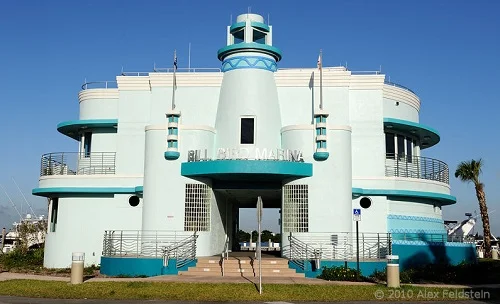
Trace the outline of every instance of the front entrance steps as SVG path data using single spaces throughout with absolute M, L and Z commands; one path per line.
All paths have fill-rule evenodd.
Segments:
M 223 268 L 221 258 L 211 257 L 200 257 L 195 267 L 191 267 L 186 271 L 180 271 L 178 275 L 205 276 L 222 276 L 224 267 L 224 276 L 253 277 L 259 276 L 259 261 L 251 257 L 230 257 L 224 261 Z M 303 273 L 297 273 L 295 270 L 288 267 L 288 260 L 283 258 L 271 258 L 262 258 L 262 277 L 292 277 L 303 278 L 305 277 Z

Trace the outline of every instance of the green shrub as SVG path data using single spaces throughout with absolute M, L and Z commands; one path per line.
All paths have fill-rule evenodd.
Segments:
M 334 266 L 330 267 L 323 267 L 322 273 L 317 277 L 324 280 L 333 281 L 357 281 L 362 279 L 361 273 L 354 269 L 348 268 L 341 266 Z
M 4 254 L 0 256 L 0 263 L 3 269 L 8 271 L 13 268 L 39 268 L 43 267 L 43 263 L 44 249 L 42 248 L 35 248 L 37 249 L 32 249 L 24 253 L 20 250 L 14 250 L 8 253 L 9 254 Z

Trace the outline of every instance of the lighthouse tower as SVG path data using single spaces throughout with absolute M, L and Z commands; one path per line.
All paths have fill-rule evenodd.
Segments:
M 215 152 L 219 158 L 229 158 L 250 159 L 254 158 L 256 150 L 281 148 L 280 136 L 281 121 L 277 90 L 273 73 L 277 70 L 277 63 L 281 58 L 281 51 L 272 45 L 272 27 L 265 24 L 262 16 L 254 14 L 243 14 L 238 16 L 235 23 L 228 27 L 227 38 L 227 45 L 218 51 L 218 57 L 222 62 L 222 70 L 224 74 L 220 94 L 215 125 L 217 131 Z

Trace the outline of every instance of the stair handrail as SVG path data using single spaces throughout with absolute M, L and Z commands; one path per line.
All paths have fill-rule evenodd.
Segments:
M 195 230 L 194 234 L 187 237 L 169 246 L 167 246 L 162 249 L 163 253 L 163 265 L 166 266 L 168 265 L 168 260 L 172 257 L 176 259 L 176 268 L 178 269 L 182 267 L 192 261 L 196 260 L 196 241 L 198 236 Z
M 227 234 L 225 234 L 225 241 L 224 248 L 221 254 L 221 264 L 222 276 L 224 276 L 225 272 L 225 260 L 229 259 L 228 258 L 229 246 L 229 238 Z
M 296 237 L 292 235 L 291 231 L 288 238 L 290 243 L 289 247 L 290 247 L 289 251 L 290 251 L 288 258 L 290 263 L 294 264 L 302 270 L 306 269 L 305 268 L 305 262 L 309 259 L 309 255 L 314 253 L 316 250 L 315 248 L 302 241 Z

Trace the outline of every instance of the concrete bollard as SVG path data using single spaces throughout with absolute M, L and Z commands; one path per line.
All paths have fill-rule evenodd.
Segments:
M 399 256 L 395 255 L 388 255 L 386 256 L 387 262 L 387 287 L 394 288 L 399 288 L 400 286 L 400 282 L 399 261 Z
M 493 248 L 492 251 L 492 259 L 497 260 L 499 259 L 499 255 L 498 250 L 497 248 Z
M 71 276 L 70 283 L 73 284 L 79 284 L 83 283 L 83 275 L 84 267 L 85 253 L 81 252 L 73 252 L 72 255 Z

